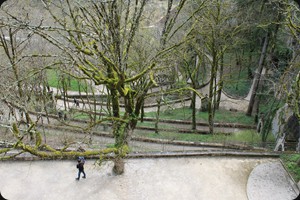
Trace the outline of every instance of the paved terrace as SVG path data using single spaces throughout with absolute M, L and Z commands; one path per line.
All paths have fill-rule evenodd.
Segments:
M 96 165 L 94 160 L 87 160 L 85 170 L 87 174 L 87 179 L 75 180 L 77 174 L 76 161 L 13 161 L 1 162 L 0 167 L 0 190 L 2 195 L 9 200 L 96 200 L 175 200 L 249 200 L 292 200 L 298 195 L 299 190 L 285 170 L 279 160 L 275 158 L 256 158 L 236 157 L 232 158 L 218 157 L 192 157 L 188 158 L 126 159 L 126 170 L 124 174 L 120 176 L 115 176 L 111 173 L 112 163 L 109 162 L 101 166 Z

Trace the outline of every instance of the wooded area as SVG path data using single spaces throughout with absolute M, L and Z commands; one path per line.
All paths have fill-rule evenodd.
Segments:
M 197 101 L 207 102 L 209 133 L 214 135 L 215 113 L 220 108 L 222 92 L 236 98 L 249 97 L 249 103 L 245 115 L 259 117 L 263 112 L 265 122 L 261 132 L 263 141 L 268 136 L 275 113 L 286 102 L 300 121 L 299 104 L 300 91 L 299 58 L 300 31 L 299 20 L 299 7 L 294 1 L 286 0 L 173 0 L 151 1 L 147 0 L 131 1 L 113 0 L 109 1 L 51 0 L 30 0 L 24 1 L 8 0 L 1 5 L 0 36 L 1 71 L 0 90 L 3 116 L 5 107 L 14 118 L 10 124 L 15 138 L 13 147 L 5 148 L 0 153 L 9 152 L 12 148 L 16 148 L 40 157 L 74 157 L 78 155 L 96 155 L 115 154 L 115 171 L 119 174 L 123 173 L 124 165 L 122 159 L 129 151 L 128 144 L 139 121 L 143 121 L 145 102 L 157 103 L 157 120 L 159 120 L 160 108 L 169 98 L 183 99 L 185 97 L 191 97 L 192 121 L 191 130 L 196 130 L 196 114 L 200 108 L 195 106 Z M 115 143 L 113 147 L 98 151 L 72 152 L 57 150 L 43 142 L 39 124 L 41 119 L 31 114 L 33 112 L 48 115 L 57 115 L 61 123 L 70 126 L 77 126 L 62 118 L 72 117 L 73 110 L 68 106 L 71 100 L 77 105 L 86 104 L 85 109 L 75 109 L 77 113 L 86 114 L 90 120 L 84 127 L 80 127 L 84 132 L 88 132 L 100 124 L 111 123 Z M 79 95 L 70 96 L 70 86 L 74 83 Z M 198 89 L 208 84 L 207 97 Z M 19 122 L 23 120 L 28 125 L 21 128 Z M 55 84 L 51 83 L 51 74 L 55 74 Z M 30 141 L 23 140 L 26 135 L 30 135 Z M 12 112 L 16 107 L 20 114 Z M 48 124 L 51 119 L 47 116 Z

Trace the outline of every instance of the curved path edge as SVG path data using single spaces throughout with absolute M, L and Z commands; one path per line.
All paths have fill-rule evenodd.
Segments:
M 283 165 L 280 161 L 273 162 L 263 163 L 255 167 L 250 174 L 248 179 L 247 186 L 247 195 L 249 200 L 255 200 L 259 199 L 268 200 L 291 200 L 296 198 L 299 194 L 299 189 L 297 185 L 293 179 L 290 175 L 286 170 Z

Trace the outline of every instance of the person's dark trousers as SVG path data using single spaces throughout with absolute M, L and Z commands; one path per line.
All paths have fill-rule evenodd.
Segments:
M 81 179 L 80 178 L 80 174 L 83 173 L 84 177 L 83 175 L 83 178 L 86 178 L 86 174 L 85 174 L 84 170 L 79 170 L 78 172 L 78 176 L 77 180 Z

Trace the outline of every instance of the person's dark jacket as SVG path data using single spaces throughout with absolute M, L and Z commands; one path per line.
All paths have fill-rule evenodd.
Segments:
M 77 167 L 80 171 L 83 171 L 84 169 L 84 164 L 83 163 L 79 163 L 78 162 Z

